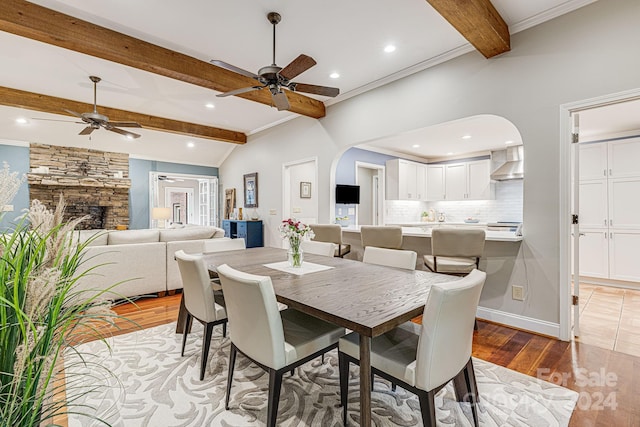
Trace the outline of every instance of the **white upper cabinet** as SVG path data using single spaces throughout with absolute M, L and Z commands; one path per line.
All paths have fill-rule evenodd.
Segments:
M 386 200 L 426 200 L 426 165 L 401 159 L 394 159 L 386 162 Z
M 625 140 L 612 142 L 608 143 L 609 152 L 608 153 L 608 176 L 612 178 L 631 177 L 640 177 L 640 138 L 633 138 Z
M 427 189 L 426 193 L 428 201 L 437 201 L 445 199 L 445 165 L 427 165 L 426 171 L 427 173 Z
M 445 170 L 445 200 L 485 200 L 492 199 L 490 177 L 490 160 L 487 159 L 461 163 L 447 164 Z
M 640 209 L 640 178 L 614 178 L 609 180 L 609 227 L 620 229 L 640 229 L 640 217 L 639 213 Z
M 592 144 L 581 145 L 579 153 L 580 153 L 579 163 L 580 173 L 579 172 L 580 181 L 598 179 L 603 179 L 607 177 L 607 171 L 608 167 L 607 160 L 607 143 L 596 143 Z
M 467 178 L 468 182 L 467 187 L 467 199 L 472 200 L 483 200 L 492 199 L 490 177 L 491 167 L 490 160 L 481 160 L 469 162 L 467 164 Z
M 445 171 L 445 200 L 462 200 L 466 199 L 467 191 L 467 167 L 465 163 L 460 163 L 458 164 L 447 164 Z

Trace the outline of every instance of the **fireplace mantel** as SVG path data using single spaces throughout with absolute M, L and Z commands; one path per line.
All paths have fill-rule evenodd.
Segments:
M 119 188 L 126 189 L 131 188 L 131 180 L 127 178 L 97 177 L 61 174 L 48 174 L 30 173 L 26 175 L 30 186 L 57 186 L 74 187 L 72 186 L 87 187 Z

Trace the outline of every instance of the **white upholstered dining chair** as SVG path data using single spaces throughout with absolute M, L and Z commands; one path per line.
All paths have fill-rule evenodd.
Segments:
M 201 255 L 190 255 L 181 250 L 175 253 L 183 283 L 183 299 L 187 314 L 184 326 L 181 356 L 184 356 L 187 337 L 190 330 L 193 318 L 201 322 L 205 327 L 202 344 L 200 375 L 200 380 L 203 380 L 207 362 L 213 327 L 222 323 L 223 328 L 223 336 L 226 336 L 227 315 L 223 305 L 216 303 L 213 289 L 211 285 L 207 267 Z
M 224 288 L 228 314 L 232 327 L 230 331 L 231 347 L 225 405 L 228 410 L 236 355 L 238 351 L 269 373 L 269 390 L 267 416 L 267 427 L 276 426 L 277 413 L 283 374 L 336 347 L 338 339 L 345 334 L 345 329 L 293 309 L 279 311 L 270 277 L 243 273 L 224 264 L 218 267 L 218 273 Z
M 334 256 L 337 257 L 343 257 L 350 252 L 351 248 L 349 244 L 344 244 L 342 240 L 342 227 L 337 224 L 309 224 L 310 227 L 314 233 L 313 241 L 327 242 L 336 244 L 337 246 Z
M 431 255 L 424 255 L 423 259 L 426 266 L 433 272 L 448 274 L 464 275 L 479 267 L 479 260 L 483 254 L 485 242 L 485 231 L 481 229 L 447 228 L 434 228 L 432 231 L 431 242 Z
M 471 355 L 474 320 L 481 292 L 487 275 L 479 270 L 473 270 L 470 274 L 458 281 L 432 286 L 424 310 L 422 326 L 409 322 L 371 340 L 371 360 L 372 372 L 413 393 L 418 395 L 424 426 L 436 426 L 434 399 L 436 393 L 453 379 L 457 400 L 470 402 L 475 426 L 479 426 L 478 412 L 476 406 L 478 402 L 477 388 Z M 339 359 L 341 400 L 343 408 L 343 422 L 347 425 L 348 380 L 349 363 L 359 363 L 359 337 L 355 332 L 339 339 Z
M 206 254 L 238 250 L 246 250 L 246 241 L 242 238 L 233 239 L 225 237 L 223 238 L 209 239 L 204 242 L 203 247 L 203 253 Z M 215 291 L 221 292 L 221 288 L 217 274 L 214 270 L 209 270 L 212 285 Z
M 338 246 L 334 243 L 308 240 L 301 242 L 301 247 L 304 252 L 319 255 L 325 256 L 334 257 Z
M 364 249 L 363 262 L 366 263 L 399 268 L 411 270 L 415 270 L 416 267 L 417 253 L 413 251 L 405 250 L 380 248 L 380 247 L 369 246 Z

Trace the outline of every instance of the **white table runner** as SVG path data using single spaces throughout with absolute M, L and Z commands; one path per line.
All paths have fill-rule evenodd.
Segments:
M 263 264 L 265 267 L 293 274 L 300 276 L 306 274 L 322 271 L 334 268 L 334 267 L 322 265 L 304 261 L 301 267 L 290 267 L 288 261 L 276 262 L 278 263 Z

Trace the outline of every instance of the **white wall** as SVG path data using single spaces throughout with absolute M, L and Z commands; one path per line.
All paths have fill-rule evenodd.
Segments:
M 285 214 L 285 216 L 297 218 L 305 223 L 317 223 L 318 202 L 317 191 L 315 179 L 316 173 L 315 161 L 309 161 L 295 165 L 289 166 L 291 212 Z M 307 182 L 311 183 L 311 198 L 300 198 L 300 182 Z
M 560 105 L 571 102 L 640 87 L 637 71 L 640 66 L 640 57 L 636 54 L 640 31 L 637 19 L 640 14 L 640 3 L 636 0 L 608 0 L 595 3 L 513 36 L 511 52 L 489 60 L 474 52 L 329 107 L 325 119 L 315 120 L 303 117 L 251 137 L 247 144 L 236 149 L 219 170 L 224 188 L 231 186 L 241 187 L 242 174 L 257 170 L 260 175 L 261 212 L 268 208 L 281 209 L 281 163 L 311 156 L 318 156 L 319 221 L 328 223 L 333 184 L 331 172 L 339 155 L 348 147 L 369 140 L 478 114 L 496 114 L 510 120 L 522 135 L 525 151 L 524 214 L 525 240 L 521 246 L 521 260 L 515 265 L 510 282 L 497 289 L 485 290 L 481 304 L 485 307 L 555 324 L 559 323 L 559 181 Z M 510 284 L 525 285 L 526 301 L 520 302 L 511 299 Z M 268 217 L 267 230 L 273 227 L 272 217 L 280 221 L 279 213 Z M 274 242 L 267 237 L 266 243 L 270 245 Z

